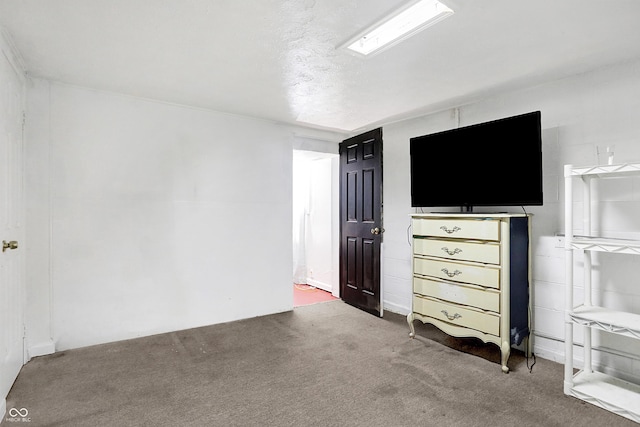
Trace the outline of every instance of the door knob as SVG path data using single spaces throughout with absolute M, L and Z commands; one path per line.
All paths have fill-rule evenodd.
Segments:
M 370 230 L 371 234 L 378 235 L 384 232 L 384 229 L 378 228 L 380 227 L 375 227 Z
M 3 240 L 2 245 L 2 252 L 4 252 L 8 249 L 9 249 L 13 250 L 18 248 L 18 242 L 16 241 L 11 241 L 7 242 Z

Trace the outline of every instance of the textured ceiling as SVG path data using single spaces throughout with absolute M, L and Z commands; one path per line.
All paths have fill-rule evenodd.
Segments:
M 178 0 L 0 0 L 0 24 L 13 40 L 30 75 L 88 87 L 232 113 L 349 132 L 353 132 L 396 119 L 456 106 L 504 91 L 559 78 L 624 61 L 640 58 L 640 0 L 547 0 L 525 1 L 503 0 L 442 0 L 456 12 L 453 16 L 386 51 L 364 59 L 335 48 L 404 0 Z

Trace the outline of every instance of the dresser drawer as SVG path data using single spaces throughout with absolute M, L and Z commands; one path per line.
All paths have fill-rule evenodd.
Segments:
M 500 220 L 494 220 L 455 219 L 447 218 L 440 219 L 432 218 L 414 218 L 412 225 L 414 235 L 419 236 L 445 237 L 452 238 L 486 240 L 499 241 Z
M 413 240 L 414 243 L 413 247 L 415 255 L 431 256 L 493 264 L 500 265 L 500 248 L 499 244 L 495 243 L 467 242 L 463 241 L 431 239 L 418 238 Z
M 444 302 L 418 296 L 414 296 L 413 303 L 413 311 L 424 316 L 428 316 L 454 325 L 474 329 L 492 335 L 499 336 L 500 332 L 500 319 L 499 315 L 485 312 Z
M 499 289 L 500 285 L 500 269 L 492 267 L 475 266 L 459 263 L 429 259 L 414 258 L 414 273 L 416 274 L 435 277 L 440 279 L 473 284 Z
M 500 295 L 499 291 L 491 290 L 487 290 L 453 284 L 424 278 L 414 277 L 413 284 L 414 293 L 419 294 L 423 296 L 430 297 L 467 306 L 476 307 L 481 309 L 498 313 L 500 312 Z

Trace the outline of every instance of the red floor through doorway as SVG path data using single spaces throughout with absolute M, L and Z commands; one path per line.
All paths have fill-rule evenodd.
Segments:
M 328 292 L 314 287 L 306 284 L 294 284 L 294 307 L 308 305 L 328 301 L 335 300 L 338 299 Z

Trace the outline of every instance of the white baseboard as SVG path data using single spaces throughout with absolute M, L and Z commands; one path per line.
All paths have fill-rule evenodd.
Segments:
M 55 352 L 55 345 L 52 340 L 47 342 L 41 343 L 29 347 L 28 350 L 29 359 L 34 357 L 52 354 Z
M 630 360 L 632 364 L 640 361 L 637 355 L 607 348 L 603 347 L 600 348 L 594 348 L 592 366 L 594 370 L 634 383 L 640 383 L 640 378 L 636 372 L 628 369 L 619 369 L 619 367 L 626 367 L 626 359 Z M 534 331 L 534 352 L 536 356 L 561 364 L 565 363 L 564 341 L 559 338 L 539 334 Z M 575 344 L 573 351 L 574 356 L 573 365 L 574 369 L 582 369 L 584 365 L 584 361 L 583 357 L 584 351 L 581 344 Z M 618 358 L 618 363 L 603 363 L 602 360 L 612 360 Z
M 329 284 L 316 280 L 309 278 L 307 278 L 307 284 L 316 288 L 332 293 L 332 288 L 331 284 Z
M 555 363 L 564 364 L 564 353 L 559 352 L 554 349 L 539 345 L 534 343 L 533 353 L 538 357 L 555 362 Z
M 411 310 L 409 307 L 407 307 L 400 305 L 388 302 L 389 301 L 383 301 L 383 306 L 385 311 L 387 311 L 402 315 L 408 315 Z

